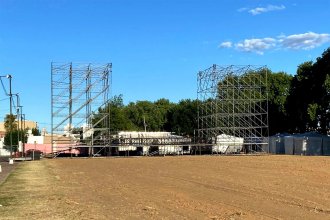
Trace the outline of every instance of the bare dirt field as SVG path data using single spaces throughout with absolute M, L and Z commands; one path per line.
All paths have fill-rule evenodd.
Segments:
M 162 157 L 75 159 L 55 159 L 21 163 L 0 187 L 0 219 L 330 219 L 330 157 L 278 156 L 184 156 L 180 157 Z

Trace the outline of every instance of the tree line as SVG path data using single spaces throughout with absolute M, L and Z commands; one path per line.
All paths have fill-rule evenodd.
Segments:
M 186 136 L 192 136 L 197 126 L 197 113 L 198 101 L 189 99 L 182 100 L 178 103 L 171 102 L 167 99 L 162 98 L 154 102 L 148 101 L 143 101 L 131 102 L 125 106 L 123 103 L 123 95 L 113 96 L 110 102 L 110 130 L 112 134 L 119 131 L 169 131 Z M 108 112 L 108 107 L 105 109 L 101 109 L 100 112 Z
M 298 133 L 317 130 L 322 133 L 327 133 L 329 129 L 330 115 L 330 47 L 316 59 L 316 62 L 308 61 L 301 64 L 297 67 L 296 74 L 292 76 L 284 72 L 273 72 L 267 68 L 268 85 L 268 103 L 269 131 L 270 135 L 286 132 L 291 133 Z M 153 102 L 149 101 L 141 101 L 131 102 L 124 106 L 123 95 L 113 96 L 108 107 L 99 110 L 102 112 L 107 111 L 110 106 L 111 132 L 123 131 L 126 130 L 130 131 L 134 130 L 143 131 L 170 131 L 181 135 L 194 136 L 194 130 L 198 127 L 197 122 L 198 100 L 185 99 L 175 103 L 163 98 Z
M 316 59 L 316 62 L 308 61 L 299 65 L 294 76 L 290 76 L 284 73 L 274 73 L 270 74 L 268 85 L 269 85 L 269 122 L 270 134 L 282 132 L 297 133 L 301 133 L 311 131 L 317 131 L 324 134 L 327 134 L 329 130 L 330 116 L 330 108 L 329 104 L 330 98 L 330 48 L 329 48 L 323 52 L 321 56 Z

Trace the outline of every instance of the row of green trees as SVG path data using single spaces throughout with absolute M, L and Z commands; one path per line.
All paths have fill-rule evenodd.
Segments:
M 173 103 L 166 99 L 160 99 L 154 102 L 148 101 L 143 101 L 131 102 L 127 105 L 123 105 L 123 99 L 122 94 L 118 96 L 114 96 L 110 103 L 111 132 L 124 131 L 124 130 L 153 131 L 170 131 L 175 132 L 178 134 L 192 136 L 197 125 L 196 115 L 197 117 L 197 100 L 189 100 L 191 99 L 182 100 L 178 103 Z M 108 108 L 100 110 L 103 112 L 108 110 Z
M 315 130 L 325 133 L 329 130 L 330 112 L 330 47 L 314 62 L 308 61 L 298 66 L 296 75 L 292 76 L 284 72 L 273 72 L 267 69 L 268 85 L 268 95 L 269 127 L 270 135 L 282 132 L 294 133 Z M 160 99 L 154 102 L 148 101 L 143 101 L 131 102 L 125 106 L 123 103 L 123 95 L 113 97 L 110 103 L 111 113 L 111 132 L 126 130 L 171 131 L 181 135 L 193 136 L 194 131 L 197 127 L 197 118 L 198 100 L 185 99 L 177 103 L 173 103 L 166 99 Z M 100 109 L 100 112 L 108 111 L 109 106 L 105 109 Z

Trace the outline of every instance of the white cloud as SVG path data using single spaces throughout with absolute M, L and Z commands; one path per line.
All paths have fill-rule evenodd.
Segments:
M 263 38 L 261 39 L 246 39 L 243 41 L 235 44 L 235 48 L 238 50 L 246 52 L 254 52 L 261 55 L 265 52 L 264 51 L 272 48 L 276 46 L 276 40 L 272 38 Z
M 232 42 L 228 41 L 224 42 L 223 42 L 218 46 L 221 48 L 231 48 L 232 46 Z
M 266 7 L 259 7 L 252 9 L 251 8 L 248 12 L 253 15 L 257 15 L 262 13 L 271 12 L 269 11 L 284 10 L 286 7 L 283 5 L 278 6 L 274 5 L 269 5 Z
M 258 54 L 263 55 L 265 51 L 273 49 L 280 50 L 288 49 L 297 50 L 308 50 L 313 49 L 322 45 L 330 42 L 330 34 L 325 33 L 321 34 L 310 32 L 301 34 L 295 34 L 287 36 L 283 34 L 273 38 L 272 37 L 262 38 L 258 38 L 246 39 L 235 43 L 228 41 L 223 42 L 218 46 L 221 48 L 229 48 L 233 47 L 237 50 L 245 52 L 253 52 Z
M 330 34 L 319 34 L 312 32 L 306 32 L 308 33 L 290 35 L 288 36 L 280 36 L 279 42 L 283 48 L 292 49 L 298 50 L 299 49 L 309 50 L 319 46 L 325 43 L 330 42 Z

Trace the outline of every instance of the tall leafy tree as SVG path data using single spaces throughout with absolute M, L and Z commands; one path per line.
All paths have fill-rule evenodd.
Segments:
M 289 75 L 283 72 L 273 73 L 268 69 L 268 103 L 269 125 L 269 131 L 271 135 L 288 131 L 289 127 L 288 122 L 289 118 L 287 113 L 286 108 L 287 99 L 289 95 L 290 87 L 292 76 Z
M 303 132 L 307 130 L 310 125 L 310 119 L 308 116 L 307 111 L 309 104 L 312 104 L 313 100 L 313 96 L 312 89 L 316 85 L 312 85 L 313 79 L 313 61 L 303 63 L 298 66 L 297 73 L 292 79 L 290 89 L 290 93 L 288 97 L 287 108 L 288 113 L 290 118 L 290 132 Z
M 325 133 L 329 131 L 330 127 L 330 91 L 330 46 L 328 49 L 323 52 L 322 56 L 318 58 L 313 67 L 313 70 L 316 76 L 316 93 L 317 98 L 316 102 L 318 103 L 318 113 L 317 117 L 318 121 L 318 128 L 319 128 L 321 132 Z
M 14 152 L 16 152 L 18 148 L 18 141 L 26 142 L 26 140 L 25 131 L 21 129 L 19 131 L 17 128 L 17 121 L 15 121 L 16 117 L 13 115 L 8 114 L 7 116 L 6 114 L 4 126 L 6 131 L 6 134 L 4 138 L 5 149 L 10 150 L 11 150 Z
M 16 119 L 15 115 L 11 114 L 7 114 L 5 118 L 5 121 L 4 126 L 7 133 L 13 131 L 13 130 L 17 130 L 17 124 L 15 120 L 16 120 Z
M 303 63 L 298 66 L 297 73 L 292 80 L 290 92 L 288 99 L 287 109 L 291 120 L 291 131 L 296 132 L 302 132 L 312 130 L 318 130 L 325 133 L 329 130 L 329 120 L 330 82 L 330 47 L 316 60 L 315 64 L 311 61 Z
M 154 103 L 149 101 L 138 101 L 135 103 L 132 102 L 127 105 L 126 111 L 127 115 L 131 122 L 135 125 L 138 130 L 144 130 L 145 128 L 149 131 L 160 131 L 164 130 L 164 125 L 166 121 L 166 113 L 169 105 L 169 101 L 164 99 L 163 100 L 159 100 Z
M 12 150 L 12 152 L 16 152 L 18 149 L 18 141 L 22 141 L 20 142 L 25 143 L 27 142 L 26 131 L 25 131 L 21 129 L 17 130 L 17 129 L 12 131 L 12 149 L 10 149 L 10 133 L 7 133 L 5 137 L 4 138 L 4 142 L 5 146 L 4 148 L 8 150 Z
M 37 128 L 32 128 L 31 130 L 33 135 L 36 136 L 40 136 L 41 134 L 40 130 Z
M 159 119 L 159 125 L 161 129 L 161 130 L 166 131 L 172 131 L 167 129 L 166 125 L 167 125 L 169 120 L 168 116 L 169 112 L 176 104 L 172 103 L 167 99 L 163 99 L 165 98 L 161 99 L 160 99 L 155 102 L 154 103 Z
M 182 100 L 172 108 L 171 109 L 168 114 L 167 130 L 175 132 L 180 135 L 191 136 L 191 138 L 194 134 L 194 130 L 198 128 L 197 122 L 198 100 L 184 99 L 186 100 Z
M 123 99 L 122 95 L 118 95 L 120 96 L 114 96 L 107 107 L 106 112 L 109 112 L 109 106 L 110 108 L 110 130 L 111 132 L 115 132 L 127 130 L 134 130 L 136 127 L 129 119 L 126 112 L 126 108 L 123 103 Z

